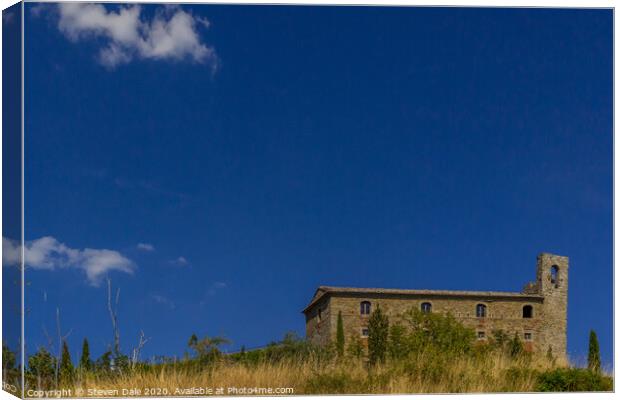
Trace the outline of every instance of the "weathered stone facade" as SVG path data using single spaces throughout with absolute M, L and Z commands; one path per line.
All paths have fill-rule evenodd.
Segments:
M 479 340 L 485 340 L 491 335 L 493 330 L 500 329 L 511 335 L 518 334 L 529 351 L 546 352 L 550 347 L 553 354 L 560 358 L 566 358 L 567 295 L 568 291 L 568 257 L 543 253 L 538 256 L 536 281 L 528 283 L 521 292 L 492 292 L 382 289 L 337 287 L 323 286 L 319 287 L 310 303 L 303 311 L 306 317 L 306 335 L 312 341 L 319 344 L 326 344 L 335 339 L 338 313 L 342 313 L 346 339 L 356 335 L 364 341 L 369 317 L 368 302 L 371 310 L 378 306 L 388 315 L 391 321 L 396 321 L 403 312 L 412 308 L 430 307 L 430 312 L 450 313 L 465 325 L 474 329 Z

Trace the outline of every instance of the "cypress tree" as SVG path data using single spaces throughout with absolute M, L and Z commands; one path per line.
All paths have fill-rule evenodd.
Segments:
M 387 350 L 389 330 L 389 321 L 387 317 L 378 306 L 370 315 L 368 327 L 368 341 L 369 361 L 371 365 L 381 362 L 384 362 Z
M 345 343 L 345 339 L 343 323 L 342 314 L 340 310 L 338 313 L 337 326 L 336 341 L 336 345 L 337 351 L 339 357 L 342 357 L 344 355 Z
M 598 374 L 600 371 L 601 365 L 599 344 L 597 336 L 594 330 L 590 330 L 589 341 L 588 364 L 588 369 Z
M 88 340 L 84 337 L 82 349 L 82 353 L 79 365 L 80 370 L 84 371 L 88 371 L 91 370 L 92 366 L 92 362 L 90 358 L 89 345 Z
M 62 352 L 61 356 L 60 369 L 60 381 L 64 384 L 68 384 L 72 383 L 73 379 L 73 366 L 67 343 L 63 340 Z

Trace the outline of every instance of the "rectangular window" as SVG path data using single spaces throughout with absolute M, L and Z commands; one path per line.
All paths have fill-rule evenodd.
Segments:
M 479 331 L 478 333 L 477 331 L 477 336 L 478 340 L 484 340 L 486 336 L 484 331 Z
M 526 341 L 532 341 L 532 333 L 530 332 L 526 332 L 524 335 L 525 342 Z
M 369 329 L 365 327 L 361 329 L 361 336 L 364 337 L 368 337 L 369 335 Z

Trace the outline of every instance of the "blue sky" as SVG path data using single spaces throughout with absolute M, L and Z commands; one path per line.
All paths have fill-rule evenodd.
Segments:
M 112 5 L 71 8 L 26 4 L 26 236 L 33 254 L 28 295 L 27 338 L 31 348 L 48 343 L 43 330 L 54 331 L 57 306 L 75 358 L 82 338 L 88 337 L 97 356 L 111 343 L 112 333 L 106 309 L 105 277 L 121 289 L 119 313 L 123 349 L 129 352 L 142 329 L 150 339 L 143 355 L 183 355 L 190 334 L 224 335 L 234 342 L 229 348 L 258 346 L 280 338 L 289 329 L 304 334 L 303 308 L 319 284 L 373 287 L 519 291 L 524 283 L 534 279 L 536 255 L 544 251 L 571 257 L 569 304 L 569 354 L 578 359 L 585 357 L 589 329 L 599 333 L 604 364 L 612 363 L 612 18 L 611 10 L 206 6 L 120 8 Z

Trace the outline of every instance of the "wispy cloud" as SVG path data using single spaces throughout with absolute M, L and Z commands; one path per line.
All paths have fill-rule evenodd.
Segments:
M 151 294 L 151 299 L 156 303 L 162 305 L 171 310 L 176 308 L 176 306 L 175 302 L 165 296 L 157 294 L 153 294 L 152 296 Z
M 24 251 L 24 264 L 30 268 L 44 270 L 52 270 L 66 268 L 73 268 L 83 270 L 89 283 L 94 286 L 98 286 L 105 275 L 112 271 L 117 271 L 132 274 L 135 268 L 134 263 L 117 251 L 105 249 L 94 249 L 90 248 L 78 249 L 70 248 L 53 237 L 47 236 L 25 243 Z M 15 265 L 19 263 L 20 246 L 18 242 L 3 237 L 3 255 L 2 259 L 3 265 Z
M 225 282 L 217 281 L 211 284 L 208 288 L 203 297 L 201 301 L 199 301 L 199 307 L 203 307 L 209 303 L 211 297 L 216 296 L 219 291 L 224 290 L 227 288 L 227 284 Z
M 225 289 L 227 286 L 228 285 L 224 282 L 214 282 L 209 288 L 207 292 L 208 295 L 213 296 L 220 290 Z
M 146 252 L 153 252 L 155 249 L 153 245 L 148 243 L 138 243 L 136 247 L 138 248 L 136 249 Z
M 171 259 L 170 264 L 177 266 L 185 266 L 189 264 L 188 260 L 184 257 L 182 256 L 180 256 L 174 260 L 172 260 Z
M 32 16 L 37 17 L 41 16 L 45 11 L 49 8 L 50 4 L 40 3 L 31 3 L 28 5 L 29 9 Z
M 58 5 L 59 16 L 58 28 L 68 39 L 74 42 L 86 40 L 103 41 L 104 45 L 99 49 L 98 60 L 102 65 L 111 68 L 128 63 L 135 59 L 166 60 L 189 60 L 210 65 L 214 71 L 217 67 L 218 58 L 214 49 L 203 42 L 198 32 L 199 27 L 208 28 L 209 23 L 206 19 L 195 16 L 177 6 L 159 7 L 151 18 L 142 15 L 142 8 L 138 5 L 122 6 L 114 10 L 100 4 L 76 3 L 63 3 Z
M 140 190 L 152 195 L 166 197 L 181 202 L 181 204 L 189 200 L 190 196 L 186 194 L 166 189 L 159 184 L 155 182 L 145 180 L 135 181 L 120 177 L 118 177 L 113 180 L 114 185 L 120 189 L 129 190 Z

